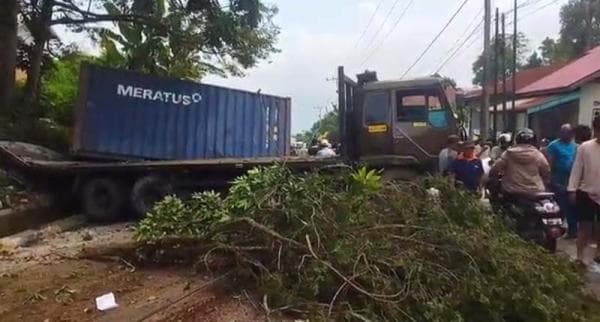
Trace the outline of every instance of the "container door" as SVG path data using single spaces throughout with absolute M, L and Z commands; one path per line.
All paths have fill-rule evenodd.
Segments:
M 377 92 L 365 92 L 362 107 L 362 123 L 360 127 L 361 131 L 360 136 L 360 147 L 361 155 L 365 156 L 382 155 L 388 155 L 393 153 L 392 148 L 392 132 L 390 106 L 392 105 L 390 92 L 386 91 L 381 91 Z

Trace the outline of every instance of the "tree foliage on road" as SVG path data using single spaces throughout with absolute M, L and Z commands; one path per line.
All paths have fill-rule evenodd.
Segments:
M 248 289 L 256 292 L 268 314 L 276 311 L 293 312 L 298 318 L 322 321 L 591 321 L 595 318 L 581 291 L 581 277 L 567 259 L 547 253 L 540 247 L 521 240 L 509 228 L 509 224 L 484 209 L 479 200 L 455 188 L 451 182 L 435 178 L 428 178 L 412 183 L 383 183 L 377 172 L 360 169 L 346 175 L 330 176 L 317 173 L 295 174 L 284 166 L 253 169 L 246 175 L 235 180 L 226 197 L 210 193 L 197 194 L 187 203 L 171 196 L 162 202 L 136 227 L 137 238 L 153 243 L 165 240 L 196 240 L 211 251 L 202 259 L 208 264 L 215 253 L 231 259 L 234 273 Z M 430 194 L 429 187 L 437 187 L 439 194 Z

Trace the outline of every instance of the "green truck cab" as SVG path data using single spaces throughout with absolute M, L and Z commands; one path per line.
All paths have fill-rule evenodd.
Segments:
M 343 154 L 356 162 L 385 169 L 385 173 L 395 177 L 422 172 L 436 172 L 439 151 L 443 149 L 448 135 L 459 133 L 459 126 L 454 109 L 455 103 L 448 93 L 441 78 L 429 77 L 407 80 L 378 81 L 375 72 L 368 72 L 358 75 L 357 82 L 344 75 L 343 67 L 338 67 L 338 89 L 340 112 L 340 130 L 344 148 Z

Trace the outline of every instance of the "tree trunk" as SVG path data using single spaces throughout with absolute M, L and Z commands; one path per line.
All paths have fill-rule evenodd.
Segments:
M 33 110 L 33 105 L 37 100 L 39 92 L 39 88 L 44 49 L 51 35 L 50 29 L 50 25 L 54 3 L 54 0 L 45 0 L 42 4 L 41 11 L 38 17 L 35 19 L 34 30 L 31 30 L 34 42 L 30 58 L 30 66 L 27 72 L 27 80 L 25 85 L 23 103 L 28 113 L 36 114 Z
M 17 51 L 17 33 L 18 25 L 17 21 L 18 5 L 17 0 L 4 0 L 0 14 L 0 116 L 5 116 L 12 102 L 14 94 L 15 82 L 16 53 Z

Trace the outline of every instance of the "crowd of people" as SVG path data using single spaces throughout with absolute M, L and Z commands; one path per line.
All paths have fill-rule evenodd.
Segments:
M 508 195 L 532 194 L 548 191 L 553 192 L 569 227 L 564 238 L 577 239 L 577 257 L 580 262 L 583 258 L 583 251 L 594 235 L 598 237 L 594 261 L 600 264 L 600 117 L 596 117 L 592 124 L 594 137 L 592 139 L 592 129 L 584 125 L 573 127 L 568 123 L 560 127 L 558 138 L 537 140 L 535 133 L 529 129 L 518 130 L 514 137 L 508 132 L 500 134 L 497 139 L 497 143 L 476 141 L 461 142 L 458 136 L 452 135 L 448 137 L 447 146 L 439 153 L 439 172 L 454 178 L 458 185 L 475 194 L 480 194 L 487 178 L 485 169 L 489 166 L 488 178 L 502 177 L 499 188 Z

